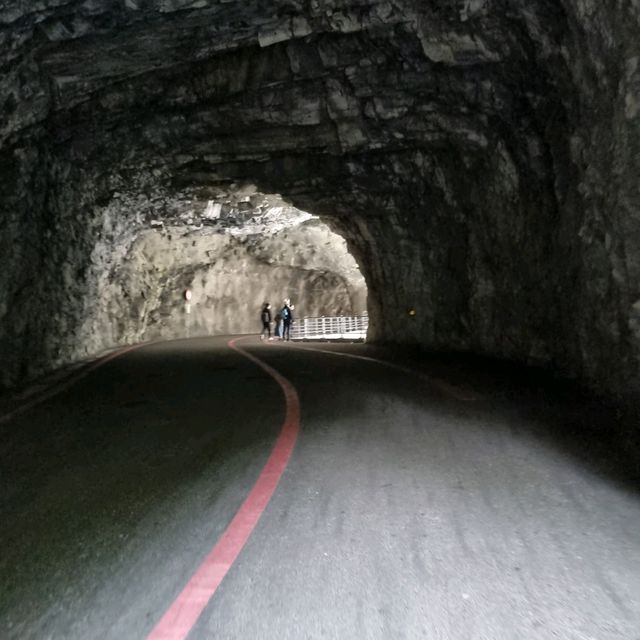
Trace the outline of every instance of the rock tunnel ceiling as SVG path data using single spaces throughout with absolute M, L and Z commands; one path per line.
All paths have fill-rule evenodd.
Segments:
M 489 354 L 525 362 L 545 364 L 614 393 L 637 393 L 640 353 L 640 6 L 636 0 L 401 0 L 389 1 L 77 0 L 0 1 L 0 203 L 0 245 L 4 264 L 0 279 L 0 336 L 5 384 L 71 356 L 77 330 L 86 315 L 86 278 L 106 210 L 114 207 L 114 193 L 137 195 L 141 185 L 154 184 L 178 196 L 186 189 L 215 189 L 233 182 L 251 181 L 264 193 L 281 193 L 292 205 L 321 216 L 345 237 L 368 282 L 371 339 Z

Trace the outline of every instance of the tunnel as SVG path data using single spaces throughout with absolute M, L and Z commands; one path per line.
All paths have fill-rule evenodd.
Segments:
M 282 2 L 130 2 L 8 4 L 3 8 L 2 207 L 1 343 L 5 384 L 73 353 L 92 250 L 104 229 L 105 206 L 124 228 L 136 208 L 124 196 L 151 198 L 161 188 L 169 200 L 184 190 L 246 180 L 327 221 L 343 235 L 362 268 L 370 290 L 371 340 L 420 345 L 430 349 L 466 351 L 547 366 L 613 394 L 631 394 L 637 389 L 639 348 L 638 231 L 638 92 L 637 8 L 626 2 L 609 9 L 586 2 Z
M 627 421 L 603 420 L 616 446 L 640 461 L 638 422 L 640 397 L 640 5 L 634 0 L 185 0 L 0 0 L 0 390 L 18 390 L 58 368 L 145 340 L 190 336 L 160 330 L 161 288 L 153 274 L 184 233 L 182 256 L 163 285 L 180 294 L 195 283 L 196 264 L 214 264 L 224 252 L 251 252 L 257 266 L 248 278 L 274 278 L 261 253 L 232 237 L 201 247 L 200 230 L 223 203 L 265 202 L 314 217 L 304 241 L 321 249 L 329 229 L 340 236 L 366 282 L 357 295 L 320 260 L 309 267 L 334 295 L 329 307 L 353 315 L 368 312 L 367 346 L 402 350 L 402 354 L 468 357 L 538 371 L 559 384 L 576 384 L 587 399 L 604 403 Z M 266 290 L 251 289 L 251 308 L 236 305 L 242 285 L 226 294 L 234 315 L 257 314 Z M 229 322 L 214 326 L 202 321 L 199 335 L 250 332 Z M 135 259 L 148 275 L 131 277 Z M 397 631 L 368 637 L 404 637 Z

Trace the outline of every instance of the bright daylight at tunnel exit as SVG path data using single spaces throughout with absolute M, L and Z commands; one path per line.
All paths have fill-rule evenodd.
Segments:
M 0 635 L 1 639 L 219 639 L 640 640 L 640 4 L 632 0 L 0 0 Z

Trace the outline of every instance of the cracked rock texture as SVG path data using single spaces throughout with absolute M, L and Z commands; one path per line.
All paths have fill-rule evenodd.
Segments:
M 82 303 L 89 310 L 68 349 L 83 349 L 76 356 L 97 352 L 115 344 L 216 334 L 258 333 L 262 328 L 260 314 L 264 301 L 270 301 L 273 315 L 287 297 L 295 304 L 295 318 L 329 315 L 360 315 L 366 311 L 366 285 L 353 257 L 348 253 L 344 239 L 332 232 L 321 222 L 285 206 L 268 207 L 265 214 L 248 207 L 241 213 L 235 208 L 221 218 L 198 216 L 193 205 L 181 215 L 168 222 L 153 219 L 151 228 L 136 228 L 135 222 L 105 226 L 105 233 L 93 251 L 89 291 Z M 118 206 L 105 214 L 105 222 L 122 213 Z M 120 255 L 113 255 L 114 243 L 119 247 Z M 208 208 L 215 216 L 218 209 L 210 204 Z M 188 302 L 184 295 L 186 289 L 192 293 Z
M 370 339 L 481 353 L 549 367 L 607 393 L 638 396 L 640 365 L 640 5 L 638 0 L 189 0 L 0 0 L 0 256 L 0 348 L 6 383 L 72 354 L 108 327 L 91 323 L 90 301 L 97 295 L 91 263 L 106 224 L 127 226 L 129 218 L 121 204 L 162 191 L 174 204 L 152 214 L 160 221 L 192 194 L 202 202 L 232 184 L 254 183 L 261 193 L 278 193 L 298 208 L 320 216 L 344 236 L 366 279 L 369 293 Z M 127 253 L 113 242 L 112 261 Z M 128 329 L 112 335 L 135 339 Z

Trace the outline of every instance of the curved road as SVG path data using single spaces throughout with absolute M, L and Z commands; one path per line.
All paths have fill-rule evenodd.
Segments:
M 294 346 L 260 342 L 249 337 L 238 344 L 283 375 L 297 390 L 301 409 L 300 434 L 278 486 L 239 555 L 189 631 L 189 639 L 368 639 L 413 638 L 465 640 L 565 639 L 576 640 L 640 639 L 640 491 L 590 429 L 607 416 L 515 383 L 506 393 L 474 369 L 437 369 L 420 362 L 384 366 L 398 355 L 363 345 Z M 0 638 L 148 638 L 216 544 L 255 485 L 285 421 L 286 406 L 281 386 L 254 362 L 228 347 L 225 339 L 211 338 L 147 345 L 105 362 L 39 402 L 2 420 L 8 413 L 41 396 L 0 399 Z

